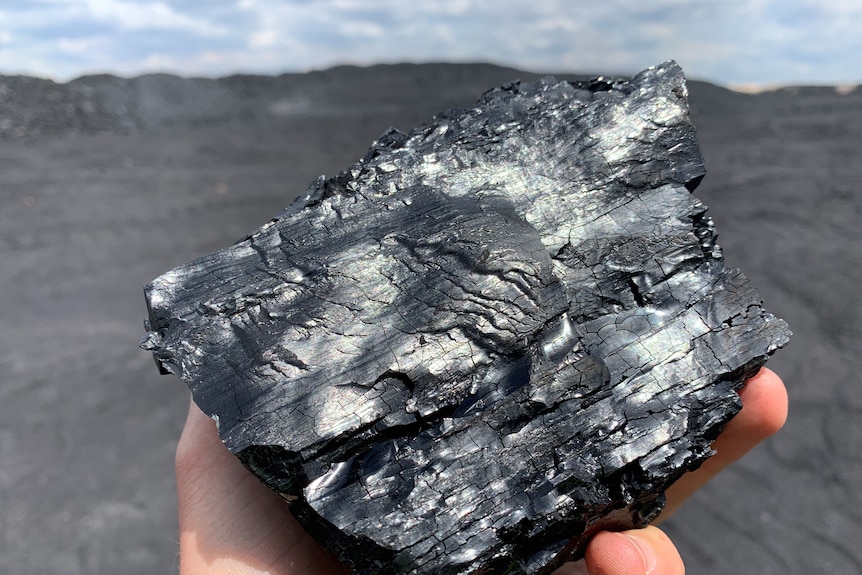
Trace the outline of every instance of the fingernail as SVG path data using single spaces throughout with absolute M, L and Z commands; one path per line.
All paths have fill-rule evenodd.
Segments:
M 624 534 L 620 534 L 634 544 L 641 556 L 643 560 L 644 571 L 645 575 L 649 575 L 655 571 L 657 564 L 657 557 L 650 544 L 650 543 L 635 536 Z

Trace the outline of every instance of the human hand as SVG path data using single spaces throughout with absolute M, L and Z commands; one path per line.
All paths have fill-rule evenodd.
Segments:
M 306 534 L 280 498 L 248 472 L 223 446 L 212 421 L 193 402 L 177 450 L 176 460 L 180 529 L 180 575 L 239 575 L 268 573 L 272 575 L 324 575 L 349 573 L 337 561 Z M 693 493 L 724 468 L 741 457 L 758 443 L 782 427 L 787 414 L 787 394 L 779 377 L 765 367 L 746 383 L 740 394 L 744 408 L 727 426 L 713 446 L 717 453 L 698 470 L 685 475 L 667 491 L 667 506 L 658 521 L 667 518 Z M 568 564 L 556 571 L 554 575 L 683 575 L 683 562 L 670 539 L 656 526 L 619 533 L 601 532 L 589 543 L 585 560 Z
M 180 575 L 345 575 L 350 573 L 307 534 L 289 511 L 287 503 L 251 474 L 221 442 L 214 422 L 192 402 L 176 453 L 176 466 L 180 540 Z

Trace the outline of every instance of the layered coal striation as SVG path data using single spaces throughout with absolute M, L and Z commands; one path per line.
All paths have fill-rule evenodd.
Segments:
M 253 473 L 288 500 L 306 529 L 357 574 L 424 574 L 549 573 L 563 561 L 580 557 L 590 536 L 599 530 L 644 526 L 662 509 L 665 488 L 711 455 L 710 443 L 741 407 L 736 392 L 790 336 L 786 324 L 763 310 L 760 296 L 740 271 L 725 265 L 706 207 L 690 193 L 706 174 L 688 113 L 686 81 L 679 67 L 670 61 L 625 80 L 516 82 L 485 93 L 472 108 L 444 112 L 411 132 L 387 131 L 360 161 L 333 178 L 316 180 L 298 201 L 244 240 L 161 275 L 144 288 L 150 314 L 143 347 L 152 351 L 160 368 L 185 380 L 199 406 L 217 421 L 222 440 Z

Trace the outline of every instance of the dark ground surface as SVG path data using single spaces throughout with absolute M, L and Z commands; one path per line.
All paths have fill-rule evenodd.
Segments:
M 131 80 L 91 76 L 62 86 L 30 79 L 0 77 L 0 519 L 0 574 L 150 574 L 175 572 L 177 539 L 172 457 L 187 405 L 187 392 L 178 379 L 158 376 L 150 355 L 137 349 L 145 313 L 141 286 L 173 266 L 235 241 L 279 212 L 317 176 L 346 168 L 388 125 L 408 129 L 448 106 L 469 105 L 482 90 L 526 74 L 488 66 L 428 66 L 335 69 L 301 76 L 193 81 L 157 75 Z M 753 96 L 736 94 L 707 84 L 691 84 L 691 103 L 709 173 L 696 194 L 710 206 L 728 262 L 743 269 L 762 291 L 767 309 L 789 321 L 796 337 L 769 362 L 788 384 L 792 408 L 786 428 L 700 492 L 665 526 L 681 548 L 691 574 L 862 574 L 862 391 L 857 373 L 862 366 L 862 305 L 856 294 L 862 281 L 862 157 L 862 90 L 842 95 L 829 88 L 789 90 Z

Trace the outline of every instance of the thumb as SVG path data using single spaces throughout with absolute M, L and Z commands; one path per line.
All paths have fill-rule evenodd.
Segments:
M 619 533 L 603 532 L 594 537 L 587 549 L 585 561 L 590 575 L 684 575 L 685 569 L 679 553 L 669 538 L 659 529 L 652 525 L 642 529 L 631 530 Z

